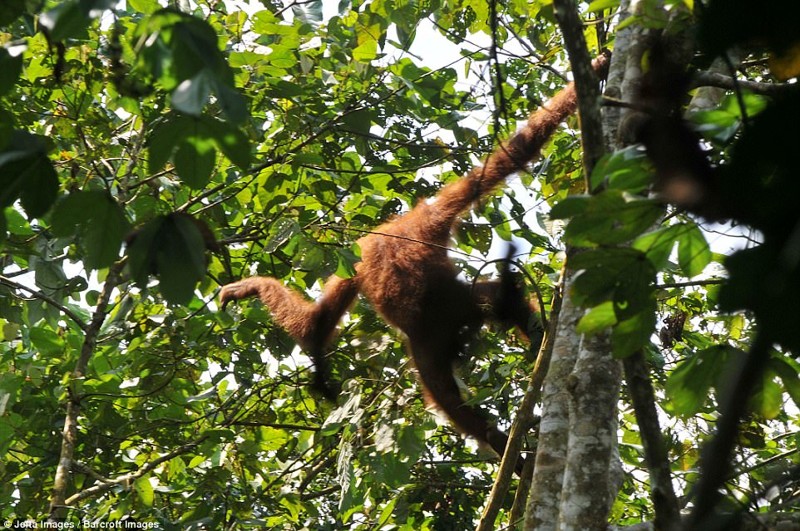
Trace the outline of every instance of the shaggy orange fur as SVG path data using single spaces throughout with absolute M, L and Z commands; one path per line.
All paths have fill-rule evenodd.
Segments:
M 508 438 L 477 409 L 465 404 L 453 375 L 453 365 L 469 338 L 487 319 L 518 328 L 528 336 L 533 346 L 540 344 L 543 335 L 537 305 L 527 303 L 506 272 L 499 281 L 478 283 L 472 287 L 457 279 L 457 270 L 446 253 L 451 233 L 461 214 L 477 200 L 494 190 L 508 175 L 520 170 L 539 154 L 541 147 L 564 119 L 575 111 L 577 103 L 574 87 L 570 84 L 530 117 L 526 125 L 489 156 L 482 167 L 477 167 L 464 177 L 444 187 L 432 202 L 422 201 L 408 213 L 379 227 L 372 233 L 358 240 L 362 257 L 352 278 L 330 277 L 319 300 L 312 302 L 270 277 L 252 277 L 224 286 L 219 294 L 223 307 L 230 301 L 257 295 L 268 308 L 275 322 L 285 329 L 311 356 L 316 366 L 315 387 L 331 398 L 336 396 L 327 383 L 324 350 L 333 335 L 338 322 L 360 291 L 386 320 L 407 335 L 411 353 L 428 401 L 443 411 L 461 431 L 488 445 L 502 456 Z M 601 74 L 607 69 L 608 57 L 600 56 L 593 63 L 595 70 Z

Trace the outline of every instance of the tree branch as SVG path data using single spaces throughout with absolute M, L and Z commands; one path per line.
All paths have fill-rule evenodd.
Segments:
M 708 279 L 706 280 L 690 281 L 659 284 L 654 284 L 654 290 L 677 288 L 692 287 L 698 286 L 719 285 L 727 283 L 727 279 Z
M 737 435 L 740 421 L 749 407 L 749 399 L 762 376 L 764 368 L 769 360 L 772 346 L 770 341 L 763 332 L 758 332 L 751 348 L 741 366 L 737 377 L 732 380 L 735 384 L 721 402 L 720 415 L 715 435 L 704 447 L 701 454 L 699 479 L 693 491 L 694 506 L 687 529 L 692 530 L 711 529 L 710 523 L 719 516 L 714 512 L 721 497 L 720 490 L 728 476 L 731 465 L 730 458 L 738 440 Z
M 577 11 L 577 4 L 572 0 L 554 0 L 555 15 L 563 36 L 564 44 L 568 54 L 578 99 L 578 113 L 581 124 L 581 137 L 583 149 L 583 163 L 588 192 L 589 177 L 595 165 L 606 151 L 601 116 L 601 100 L 598 79 L 591 65 L 591 58 L 583 32 L 583 23 Z
M 706 86 L 715 87 L 734 91 L 745 89 L 758 94 L 769 96 L 777 96 L 793 90 L 798 90 L 796 84 L 778 83 L 769 83 L 757 82 L 749 80 L 742 80 L 715 72 L 705 71 L 694 73 L 691 80 L 691 88 L 696 88 Z
M 104 478 L 96 473 L 89 473 L 86 466 L 75 462 L 71 462 L 73 467 L 88 473 L 101 482 L 89 488 L 83 490 L 66 499 L 63 505 L 70 506 L 80 501 L 91 497 L 98 496 L 120 485 L 125 486 L 153 470 L 161 464 L 168 461 L 193 449 L 206 440 L 208 436 L 202 436 L 195 441 L 183 445 L 170 452 L 147 463 L 137 470 L 117 477 L 113 479 Z
M 476 531 L 488 531 L 494 529 L 494 524 L 510 486 L 517 459 L 520 454 L 524 437 L 532 425 L 534 407 L 541 399 L 542 386 L 550 364 L 561 305 L 563 298 L 562 289 L 557 289 L 554 294 L 548 326 L 533 369 L 529 381 L 528 388 L 521 403 L 517 409 L 517 414 L 509 432 L 507 445 L 493 486 Z M 518 490 L 526 493 L 530 485 L 530 477 L 525 481 L 521 480 Z M 524 471 L 522 475 L 526 479 Z
M 79 356 L 69 380 L 69 399 L 64 424 L 60 457 L 56 469 L 49 513 L 49 520 L 63 520 L 66 514 L 66 493 L 68 488 L 77 438 L 78 418 L 81 407 L 80 398 L 75 391 L 75 384 L 84 378 L 90 360 L 95 350 L 101 328 L 107 316 L 107 308 L 113 292 L 120 282 L 120 274 L 125 263 L 124 259 L 118 261 L 110 268 L 104 285 L 91 320 L 84 330 L 85 335 Z
M 5 276 L 0 276 L 0 283 L 13 289 L 25 291 L 31 294 L 32 297 L 43 301 L 58 309 L 62 313 L 71 319 L 82 331 L 86 332 L 88 325 L 74 311 L 52 298 L 37 290 L 16 282 Z
M 671 471 L 667 453 L 657 415 L 655 403 L 655 395 L 644 356 L 641 351 L 623 359 L 623 365 L 629 393 L 635 412 L 644 451 L 644 457 L 650 478 L 650 486 L 655 512 L 655 528 L 664 531 L 677 531 L 680 527 L 680 513 L 678 503 L 671 480 Z

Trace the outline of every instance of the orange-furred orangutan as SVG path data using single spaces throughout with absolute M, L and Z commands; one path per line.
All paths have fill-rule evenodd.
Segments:
M 539 154 L 541 148 L 562 121 L 577 109 L 577 96 L 571 83 L 529 117 L 526 125 L 490 155 L 482 166 L 474 169 L 462 178 L 444 187 L 432 201 L 422 201 L 409 212 L 381 226 L 357 241 L 361 251 L 361 261 L 356 264 L 356 274 L 350 278 L 331 277 L 325 284 L 320 299 L 312 302 L 271 277 L 251 277 L 224 286 L 219 294 L 223 308 L 231 301 L 257 296 L 269 310 L 275 322 L 287 331 L 312 358 L 316 367 L 315 388 L 332 399 L 335 395 L 327 380 L 324 352 L 342 316 L 360 291 L 384 319 L 405 334 L 427 401 L 445 413 L 459 430 L 488 445 L 502 456 L 508 439 L 480 410 L 465 404 L 453 374 L 453 366 L 470 337 L 487 319 L 516 327 L 526 334 L 534 347 L 541 343 L 543 329 L 538 314 L 538 304 L 525 301 L 520 290 L 505 272 L 499 281 L 479 282 L 471 286 L 457 279 L 457 270 L 447 253 L 451 233 L 460 216 L 475 202 L 490 193 L 509 175 L 522 169 Z M 602 54 L 593 63 L 595 71 L 603 77 L 608 65 L 608 57 Z

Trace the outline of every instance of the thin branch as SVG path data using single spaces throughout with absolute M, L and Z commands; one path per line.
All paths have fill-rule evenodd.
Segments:
M 113 292 L 120 283 L 121 271 L 125 263 L 124 259 L 118 261 L 110 268 L 104 285 L 91 320 L 84 332 L 85 336 L 78 359 L 70 376 L 69 397 L 65 418 L 59 459 L 54 478 L 49 515 L 49 520 L 62 521 L 66 514 L 66 494 L 70 481 L 71 471 L 77 439 L 78 425 L 78 419 L 81 409 L 80 398 L 74 391 L 75 384 L 84 378 L 91 358 L 95 351 L 100 331 L 107 316 L 107 309 Z
M 494 91 L 496 99 L 497 107 L 494 113 L 494 134 L 499 136 L 501 117 L 507 122 L 507 113 L 508 105 L 503 88 L 505 84 L 503 77 L 502 67 L 498 57 L 498 19 L 497 6 L 498 0 L 489 0 L 490 13 L 489 18 L 492 40 L 489 53 L 495 79 L 495 84 Z
M 777 83 L 768 83 L 737 79 L 733 77 L 713 72 L 704 71 L 693 74 L 691 82 L 691 88 L 696 88 L 704 86 L 716 87 L 728 90 L 739 90 L 744 89 L 759 94 L 769 96 L 777 96 L 788 92 L 797 90 L 797 84 Z
M 195 441 L 183 445 L 170 452 L 151 461 L 135 471 L 117 477 L 112 479 L 102 477 L 96 474 L 90 474 L 96 477 L 102 482 L 83 490 L 77 493 L 65 500 L 63 507 L 69 507 L 82 500 L 92 497 L 98 496 L 118 486 L 127 486 L 132 482 L 153 470 L 161 464 L 186 453 L 194 449 L 209 437 L 205 435 Z M 85 465 L 76 463 L 71 461 L 72 466 L 83 472 L 87 472 Z
M 731 465 L 730 458 L 738 441 L 737 434 L 740 422 L 749 405 L 749 399 L 762 376 L 763 371 L 769 360 L 772 349 L 771 341 L 763 331 L 759 331 L 750 350 L 740 368 L 738 376 L 732 380 L 734 384 L 722 401 L 721 412 L 714 437 L 705 444 L 701 454 L 699 480 L 692 492 L 694 506 L 687 529 L 692 530 L 709 529 L 709 524 L 715 517 L 715 511 L 721 497 L 720 488 L 729 476 Z
M 521 451 L 524 437 L 530 429 L 533 419 L 534 406 L 541 401 L 542 386 L 550 364 L 563 296 L 562 287 L 558 287 L 555 291 L 551 309 L 549 323 L 533 369 L 529 381 L 528 388 L 519 407 L 509 433 L 507 445 L 493 486 L 476 531 L 488 531 L 494 528 L 495 521 L 504 501 L 509 488 L 516 463 Z M 527 462 L 522 475 L 528 481 L 521 481 L 517 491 L 527 492 L 530 487 L 531 476 L 524 473 L 529 470 L 532 474 L 532 467 Z
M 665 531 L 676 531 L 680 528 L 681 518 L 677 499 L 671 480 L 671 472 L 667 451 L 659 423 L 655 402 L 655 394 L 644 355 L 640 351 L 624 359 L 623 363 L 628 389 L 634 409 L 644 451 L 644 457 L 650 478 L 650 485 L 655 514 L 655 528 Z
M 81 317 L 77 315 L 74 311 L 47 295 L 37 290 L 16 282 L 5 276 L 0 276 L 0 284 L 5 285 L 13 289 L 25 291 L 31 294 L 32 298 L 41 300 L 54 307 L 71 319 L 85 334 L 88 326 Z
M 592 62 L 583 31 L 583 22 L 579 15 L 576 2 L 570 0 L 553 0 L 554 12 L 563 36 L 564 44 L 568 54 L 578 97 L 578 113 L 581 124 L 581 136 L 583 148 L 583 160 L 585 176 L 587 183 L 594 167 L 606 151 L 600 110 L 601 95 L 597 76 L 592 67 Z
M 708 279 L 706 280 L 690 281 L 659 284 L 654 285 L 654 289 L 658 290 L 663 289 L 679 288 L 699 286 L 718 285 L 726 283 L 728 279 Z

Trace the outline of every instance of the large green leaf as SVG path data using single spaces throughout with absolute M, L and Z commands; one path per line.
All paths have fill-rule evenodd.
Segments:
M 58 4 L 52 9 L 42 14 L 40 18 L 40 23 L 48 32 L 52 41 L 62 41 L 66 39 L 79 36 L 87 27 L 90 21 L 79 5 L 79 0 L 68 0 Z
M 701 274 L 705 268 L 711 261 L 712 257 L 712 253 L 705 237 L 699 227 L 693 224 L 686 224 L 684 230 L 678 231 L 678 262 L 681 268 L 689 278 Z
M 29 217 L 39 217 L 44 215 L 56 199 L 58 190 L 58 177 L 50 161 L 46 155 L 44 140 L 40 137 L 21 131 L 14 131 L 8 145 L 0 153 L 0 206 L 9 206 L 19 198 Z
M 248 170 L 252 159 L 251 151 L 251 145 L 249 139 L 242 131 L 226 122 L 208 117 L 202 119 L 203 132 L 214 140 L 218 149 L 232 162 L 242 170 Z
M 54 208 L 51 221 L 54 233 L 60 236 L 68 236 L 77 230 L 85 256 L 85 264 L 92 269 L 107 267 L 117 260 L 121 245 L 130 228 L 128 221 L 122 209 L 108 193 L 99 191 L 74 192 L 60 201 Z
M 689 230 L 685 224 L 673 224 L 644 234 L 638 238 L 633 242 L 632 247 L 645 253 L 647 257 L 656 269 L 660 270 L 666 267 L 676 243 L 685 232 Z
M 0 96 L 10 91 L 16 82 L 22 70 L 23 61 L 21 54 L 12 56 L 7 48 L 0 48 Z
M 145 475 L 136 479 L 133 486 L 139 498 L 146 507 L 152 507 L 155 499 L 155 493 L 150 481 L 150 475 Z
M 215 95 L 228 120 L 237 124 L 242 123 L 247 117 L 247 105 L 241 93 L 234 85 L 233 73 L 218 45 L 215 29 L 206 21 L 168 8 L 157 12 L 143 22 L 139 30 L 146 43 L 141 52 L 142 65 L 172 93 L 171 103 L 176 110 L 199 118 L 209 102 L 211 94 Z
M 655 201 L 631 195 L 621 190 L 608 190 L 587 198 L 566 199 L 567 205 L 554 208 L 554 217 L 563 218 L 571 215 L 571 219 L 565 231 L 565 239 L 577 245 L 611 245 L 625 243 L 652 227 L 663 214 L 663 208 Z
M 681 416 L 689 416 L 696 413 L 709 403 L 710 388 L 714 387 L 719 392 L 733 369 L 732 363 L 746 354 L 739 350 L 725 345 L 719 345 L 699 351 L 677 366 L 668 377 L 665 388 L 670 411 Z
M 29 330 L 31 343 L 43 354 L 47 356 L 55 356 L 61 354 L 65 348 L 65 344 L 62 338 L 52 329 L 43 327 L 35 327 Z
M 112 7 L 116 4 L 115 0 L 65 0 L 40 16 L 39 23 L 47 30 L 51 40 L 59 42 L 67 39 L 81 36 L 86 30 L 92 19 L 99 17 L 102 12 Z
M 636 145 L 613 152 L 602 158 L 592 171 L 591 185 L 593 190 L 606 188 L 624 191 L 631 193 L 640 193 L 650 186 L 652 179 L 652 173 L 646 165 L 646 159 L 643 152 Z
M 208 139 L 204 139 L 196 137 L 189 137 L 179 145 L 173 157 L 176 171 L 181 180 L 191 187 L 197 189 L 201 189 L 207 184 L 211 177 L 214 169 L 215 157 L 214 143 Z
M 155 218 L 137 231 L 128 249 L 132 277 L 141 286 L 145 286 L 150 273 L 155 274 L 159 279 L 160 291 L 168 302 L 175 304 L 187 304 L 192 297 L 198 282 L 204 277 L 206 269 L 206 243 L 197 221 L 188 215 L 176 213 Z
M 796 406 L 800 407 L 800 369 L 797 362 L 780 356 L 773 356 L 770 360 L 770 371 L 778 376 L 781 380 L 786 391 L 792 399 Z
M 216 158 L 213 148 L 219 149 L 226 157 L 242 169 L 248 169 L 250 162 L 250 144 L 248 138 L 236 128 L 224 122 L 208 117 L 195 117 L 176 114 L 171 114 L 163 118 L 153 129 L 148 139 L 149 158 L 149 170 L 154 173 L 160 171 L 171 158 L 174 162 L 179 177 L 194 188 L 200 189 L 207 183 L 211 176 Z
M 193 77 L 183 80 L 172 93 L 172 106 L 179 111 L 194 116 L 200 116 L 212 92 L 212 75 L 208 69 L 203 69 L 196 73 Z
M 640 251 L 627 248 L 611 248 L 613 249 L 592 250 L 579 253 L 570 260 L 570 267 L 581 272 L 574 281 L 571 295 L 577 304 L 590 307 L 609 301 L 613 302 L 614 312 L 619 320 L 625 320 L 636 315 L 649 306 L 652 294 L 655 271 L 652 265 Z

